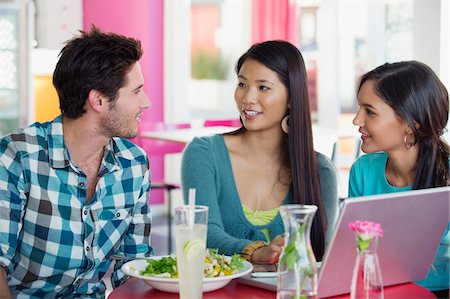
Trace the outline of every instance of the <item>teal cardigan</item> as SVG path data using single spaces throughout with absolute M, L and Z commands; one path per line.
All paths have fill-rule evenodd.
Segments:
M 181 171 L 181 179 L 184 198 L 187 202 L 189 188 L 196 188 L 196 200 L 197 204 L 205 205 L 209 207 L 207 242 L 208 248 L 217 248 L 221 254 L 230 255 L 241 252 L 244 247 L 256 240 L 267 240 L 261 229 L 268 228 L 272 240 L 275 236 L 284 233 L 284 227 L 279 212 L 271 223 L 261 226 L 254 226 L 245 217 L 235 183 L 228 151 L 225 144 L 223 135 L 216 135 L 212 136 L 196 138 L 190 142 L 183 153 Z M 329 241 L 338 215 L 338 205 L 336 170 L 331 161 L 325 156 L 318 153 L 317 157 L 321 190 L 327 217 L 327 225 L 326 240 Z M 285 205 L 293 200 L 290 191 L 284 200 Z

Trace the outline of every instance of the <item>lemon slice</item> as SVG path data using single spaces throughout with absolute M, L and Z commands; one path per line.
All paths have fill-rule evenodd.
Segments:
M 187 242 L 186 242 L 183 248 L 186 258 L 187 262 L 191 262 L 193 260 L 199 255 L 203 255 L 205 252 L 205 242 L 201 239 L 193 239 Z

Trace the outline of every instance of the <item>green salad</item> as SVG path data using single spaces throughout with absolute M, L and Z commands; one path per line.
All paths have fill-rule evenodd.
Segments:
M 231 258 L 221 254 L 219 254 L 217 249 L 206 249 L 205 262 L 204 277 L 208 278 L 232 275 L 238 272 L 244 265 L 244 259 L 238 254 L 234 254 Z M 172 256 L 164 257 L 158 260 L 151 259 L 147 259 L 148 264 L 145 270 L 141 271 L 140 274 L 146 276 L 150 276 L 168 278 L 178 278 L 178 275 L 176 261 L 176 257 Z

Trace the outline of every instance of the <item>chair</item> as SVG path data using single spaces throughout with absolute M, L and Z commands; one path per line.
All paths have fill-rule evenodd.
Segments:
M 340 136 L 333 147 L 332 160 L 337 168 L 340 170 L 349 170 L 352 164 L 360 155 L 360 149 L 361 141 L 358 136 Z
M 163 169 L 164 165 L 163 160 L 165 155 L 168 154 L 181 153 L 183 150 L 185 145 L 179 143 L 153 139 L 141 137 L 141 145 L 148 155 L 151 162 L 152 167 L 159 167 Z M 154 176 L 152 179 L 151 190 L 162 190 L 167 193 L 168 211 L 168 250 L 170 254 L 172 251 L 172 213 L 171 215 L 172 207 L 172 199 L 171 194 L 174 189 L 179 189 L 180 187 L 179 183 L 168 182 L 162 177 L 159 178 Z M 143 122 L 140 127 L 140 131 L 158 131 L 175 129 L 190 128 L 190 123 L 169 124 L 161 122 Z M 152 171 L 153 173 L 157 172 Z
M 241 127 L 242 125 L 242 124 L 239 118 L 235 119 L 214 119 L 206 120 L 204 121 L 204 125 L 205 127 L 216 126 L 222 126 L 237 127 Z

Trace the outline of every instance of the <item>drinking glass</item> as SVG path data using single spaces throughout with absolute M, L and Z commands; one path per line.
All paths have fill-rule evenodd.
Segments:
M 192 206 L 184 205 L 175 208 L 175 236 L 178 276 L 179 281 L 180 299 L 201 299 L 203 294 L 204 262 L 206 247 L 207 224 L 208 218 L 208 207 L 199 205 Z

